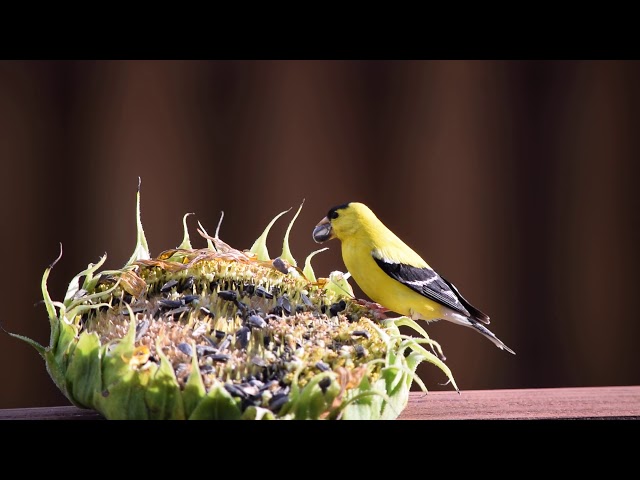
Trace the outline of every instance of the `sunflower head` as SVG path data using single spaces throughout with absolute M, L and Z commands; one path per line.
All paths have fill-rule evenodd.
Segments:
M 281 254 L 272 260 L 265 244 L 270 228 L 285 211 L 275 217 L 249 250 L 237 250 L 219 239 L 219 227 L 213 237 L 199 224 L 198 233 L 208 242 L 205 248 L 192 248 L 185 218 L 182 244 L 151 258 L 140 219 L 140 190 L 136 202 L 137 238 L 135 249 L 129 261 L 119 270 L 100 270 L 107 255 L 72 278 L 63 301 L 52 301 L 47 289 L 47 280 L 57 260 L 45 270 L 41 285 L 51 329 L 50 344 L 45 347 L 28 338 L 12 334 L 33 346 L 44 359 L 51 378 L 74 405 L 95 409 L 109 419 L 369 419 L 396 418 L 407 404 L 409 390 L 414 381 L 427 390 L 414 371 L 422 361 L 431 362 L 442 370 L 455 387 L 450 370 L 433 352 L 441 349 L 418 324 L 406 317 L 386 318 L 380 305 L 355 299 L 346 273 L 332 272 L 328 278 L 316 278 L 310 259 L 324 249 L 310 253 L 301 269 L 290 252 L 288 237 L 302 204 L 291 221 L 285 235 Z M 398 329 L 402 326 L 410 327 L 416 335 L 402 335 Z

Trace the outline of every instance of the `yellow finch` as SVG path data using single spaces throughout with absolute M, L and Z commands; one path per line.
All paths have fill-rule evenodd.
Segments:
M 332 208 L 324 219 L 313 229 L 313 239 L 318 243 L 337 237 L 341 242 L 343 260 L 347 269 L 364 293 L 374 301 L 391 310 L 409 317 L 428 321 L 444 319 L 460 325 L 471 327 L 489 339 L 499 348 L 516 354 L 482 324 L 489 324 L 489 317 L 469 303 L 453 284 L 437 273 L 415 252 L 382 223 L 368 207 L 362 203 L 352 202 Z

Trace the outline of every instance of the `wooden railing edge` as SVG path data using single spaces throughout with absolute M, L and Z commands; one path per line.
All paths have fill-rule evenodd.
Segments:
M 411 392 L 407 407 L 400 415 L 400 420 L 486 420 L 559 419 L 640 419 L 640 386 L 613 386 L 608 387 L 551 388 L 533 389 L 489 390 L 463 391 L 459 394 L 454 391 L 448 392 L 433 392 L 426 394 L 419 392 Z M 99 414 L 93 411 L 70 406 L 19 408 L 0 410 L 0 420 L 94 420 L 104 418 Z

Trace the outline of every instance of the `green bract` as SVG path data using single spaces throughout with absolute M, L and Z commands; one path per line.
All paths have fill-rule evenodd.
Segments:
M 151 258 L 140 220 L 140 192 L 137 196 L 137 241 L 133 255 L 122 269 L 98 272 L 107 256 L 72 278 L 63 302 L 52 301 L 46 286 L 53 264 L 45 270 L 41 287 L 52 331 L 48 348 L 16 334 L 40 353 L 54 382 L 74 405 L 95 409 L 110 419 L 387 419 L 396 418 L 406 405 L 413 380 L 427 390 L 414 371 L 423 360 L 434 363 L 456 386 L 448 367 L 432 352 L 441 349 L 417 323 L 407 317 L 385 318 L 379 305 L 355 299 L 346 274 L 334 272 L 327 278 L 316 278 L 309 260 L 319 251 L 310 254 L 301 270 L 290 252 L 288 238 L 299 209 L 286 232 L 281 256 L 271 260 L 265 243 L 276 216 L 250 250 L 240 251 L 207 234 L 200 224 L 199 232 L 207 241 L 207 248 L 192 248 L 184 216 L 184 236 L 181 245 Z M 399 326 L 411 327 L 419 336 L 400 335 Z

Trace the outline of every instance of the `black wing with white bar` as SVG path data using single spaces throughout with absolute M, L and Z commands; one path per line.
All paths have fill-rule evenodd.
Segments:
M 419 268 L 404 264 L 388 262 L 375 257 L 374 254 L 373 258 L 383 271 L 391 277 L 420 294 L 457 312 L 468 317 L 473 317 L 485 323 L 489 323 L 489 317 L 473 306 L 461 296 L 456 287 L 439 275 L 432 268 Z

